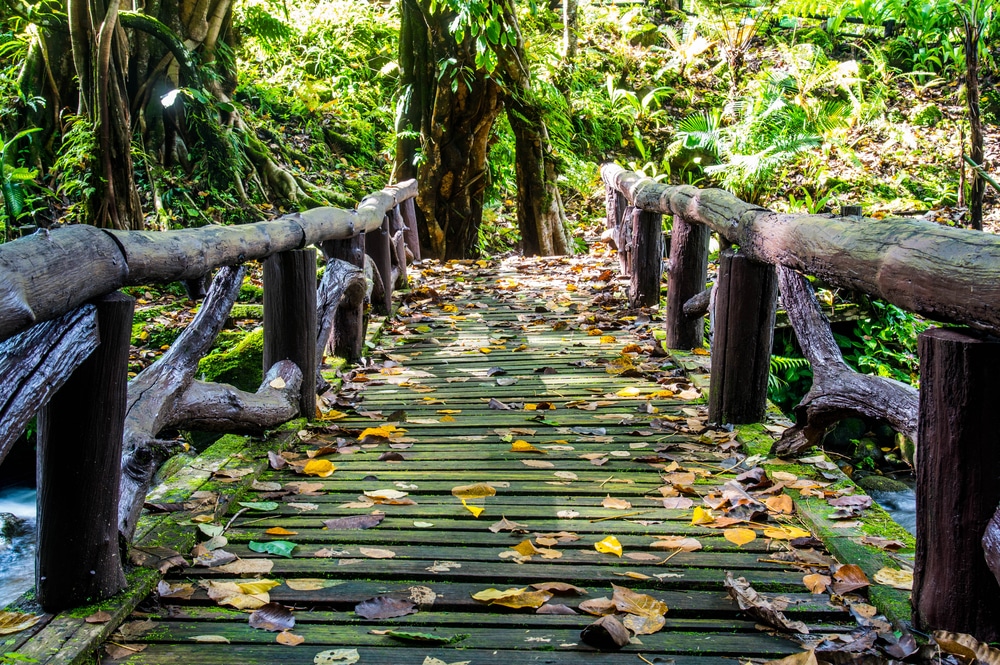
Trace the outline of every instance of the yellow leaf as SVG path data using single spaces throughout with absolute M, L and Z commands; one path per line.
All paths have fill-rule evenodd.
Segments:
M 752 529 L 742 528 L 731 528 L 724 530 L 723 534 L 725 539 L 741 547 L 746 544 L 756 539 L 756 534 Z
M 494 588 L 489 588 L 479 592 L 471 594 L 472 598 L 484 602 L 490 602 L 505 597 L 515 596 L 527 591 L 526 587 L 521 588 L 510 588 L 504 591 L 501 591 Z
M 303 473 L 307 475 L 313 475 L 321 477 L 327 477 L 333 474 L 336 468 L 329 460 L 318 460 L 314 459 L 307 462 L 303 468 Z
M 317 419 L 323 421 L 330 421 L 339 420 L 347 417 L 348 414 L 344 412 L 332 409 L 325 412 L 320 411 L 317 409 L 318 412 Z
M 913 572 L 885 567 L 876 572 L 874 576 L 874 581 L 879 584 L 890 586 L 897 589 L 912 591 L 913 583 Z
M 297 535 L 298 532 L 293 531 L 280 527 L 275 527 L 268 529 L 264 532 L 269 535 L 279 535 L 284 536 Z
M 615 536 L 608 536 L 595 544 L 595 548 L 599 553 L 613 554 L 619 557 L 622 557 L 622 545 Z
M 710 355 L 710 351 L 706 349 L 702 348 L 696 348 L 692 350 L 693 355 L 698 355 L 705 356 Z
M 476 518 L 477 518 L 484 512 L 485 508 L 468 504 L 464 498 L 461 501 L 463 506 Z
M 537 410 L 538 406 L 537 404 L 531 403 L 526 403 L 524 406 L 524 410 L 529 411 L 533 411 Z
M 496 495 L 496 489 L 490 485 L 483 483 L 477 483 L 477 484 L 458 486 L 451 489 L 452 494 L 458 498 L 470 499 L 487 497 Z
M 553 594 L 545 591 L 527 591 L 520 594 L 505 596 L 492 601 L 491 605 L 500 605 L 512 608 L 538 608 L 552 598 Z
M 401 435 L 406 430 L 391 424 L 387 424 L 377 427 L 371 428 L 367 428 L 359 435 L 358 440 L 360 442 L 371 436 L 375 436 L 385 438 L 390 438 Z
M 809 531 L 789 525 L 781 527 L 769 527 L 764 529 L 763 534 L 765 537 L 779 540 L 791 540 L 797 538 L 803 538 L 811 535 Z
M 484 354 L 487 354 L 491 353 L 492 349 L 488 347 L 480 347 L 478 351 Z
M 532 452 L 536 453 L 547 454 L 547 452 L 536 447 L 524 440 L 517 440 L 512 443 L 510 451 L 513 452 Z
M 647 635 L 655 633 L 664 627 L 665 623 L 665 617 L 661 615 L 645 616 L 629 614 L 622 619 L 622 624 L 636 635 Z
M 452 416 L 448 415 L 441 417 L 440 422 L 456 422 L 456 419 Z
M 707 524 L 713 522 L 714 520 L 711 510 L 698 506 L 695 507 L 692 520 L 691 525 Z
M 622 397 L 634 397 L 640 395 L 642 391 L 638 387 L 630 386 L 622 389 L 616 392 L 616 395 Z
M 523 556 L 528 557 L 541 553 L 528 538 L 517 545 L 510 548 Z
M 460 409 L 441 409 L 436 412 L 440 414 L 446 414 L 451 415 L 458 414 L 462 412 Z
M 677 549 L 689 552 L 696 551 L 702 549 L 702 544 L 695 538 L 679 536 L 656 536 L 657 540 L 651 544 L 651 548 L 662 549 Z
M 279 585 L 281 583 L 271 580 L 263 579 L 242 583 L 237 583 L 237 585 L 243 593 L 250 594 L 254 594 L 265 593 L 271 589 Z
M 614 335 L 605 335 L 600 337 L 600 344 L 612 344 L 616 341 Z

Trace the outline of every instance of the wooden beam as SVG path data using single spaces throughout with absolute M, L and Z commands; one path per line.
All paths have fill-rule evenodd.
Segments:
M 631 265 L 629 291 L 629 303 L 632 308 L 651 307 L 659 304 L 663 261 L 663 248 L 662 215 L 635 209 L 631 217 L 633 245 L 631 253 Z
M 685 303 L 705 290 L 707 279 L 707 257 L 711 230 L 703 225 L 689 223 L 679 216 L 674 216 L 668 276 L 666 326 L 666 342 L 669 349 L 691 349 L 702 347 L 704 335 L 704 321 L 702 317 L 692 318 L 686 315 L 683 308 Z

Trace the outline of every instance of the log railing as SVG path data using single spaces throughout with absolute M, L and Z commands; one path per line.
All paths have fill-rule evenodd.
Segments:
M 642 245 L 660 247 L 661 215 L 672 215 L 666 311 L 666 342 L 671 349 L 691 349 L 703 345 L 704 313 L 714 309 L 709 414 L 715 422 L 748 423 L 763 418 L 776 302 L 778 291 L 803 351 L 814 369 L 813 387 L 795 410 L 796 422 L 771 449 L 785 456 L 819 443 L 826 430 L 840 418 L 855 414 L 882 419 L 917 443 L 917 538 L 913 607 L 916 626 L 969 633 L 989 642 L 1000 638 L 1000 428 L 993 420 L 1000 396 L 1000 236 L 913 220 L 780 214 L 745 202 L 722 190 L 660 184 L 610 163 L 601 168 L 607 194 L 608 234 L 618 248 L 624 271 L 631 277 L 629 296 L 632 307 L 658 303 L 662 267 Z M 845 363 L 805 274 L 814 275 L 829 284 L 880 298 L 924 317 L 962 327 L 930 329 L 920 335 L 920 392 L 892 380 L 856 373 Z M 706 291 L 708 239 L 713 231 L 720 240 L 719 274 L 710 296 Z
M 326 347 L 353 360 L 359 356 L 364 342 L 364 303 L 370 294 L 374 309 L 389 312 L 393 290 L 406 282 L 406 258 L 419 256 L 414 203 L 417 186 L 412 179 L 366 197 L 354 211 L 322 207 L 263 223 L 153 233 L 103 230 L 87 226 L 71 226 L 0 244 L 0 463 L 32 417 L 38 414 L 38 511 L 37 598 L 45 610 L 55 611 L 112 596 L 124 586 L 118 539 L 130 540 L 155 470 L 177 445 L 157 438 L 162 430 L 183 428 L 259 432 L 299 415 L 314 415 L 317 389 L 325 386 L 318 370 Z M 244 261 L 264 259 L 264 380 L 256 394 L 195 379 L 199 359 L 207 353 L 225 323 L 242 283 Z M 121 286 L 200 279 L 221 266 L 195 319 L 158 361 L 130 381 L 126 380 L 134 300 L 118 291 Z M 327 264 L 317 289 L 317 251 L 308 246 L 320 246 Z

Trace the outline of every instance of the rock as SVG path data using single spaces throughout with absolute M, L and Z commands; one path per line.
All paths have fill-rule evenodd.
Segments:
M 864 477 L 857 480 L 857 484 L 868 493 L 873 491 L 886 493 L 895 492 L 904 492 L 910 489 L 909 486 L 902 482 L 888 477 L 873 474 Z
M 0 513 L 0 548 L 9 546 L 11 541 L 15 538 L 26 534 L 27 530 L 26 521 L 10 513 Z
M 851 442 L 862 437 L 867 430 L 867 426 L 864 420 L 856 418 L 847 418 L 840 421 L 831 431 L 827 433 L 823 441 L 823 448 L 841 451 L 850 451 L 853 444 Z

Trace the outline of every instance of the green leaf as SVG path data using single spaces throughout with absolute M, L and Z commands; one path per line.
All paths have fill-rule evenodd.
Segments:
M 247 544 L 250 550 L 260 553 L 266 553 L 287 558 L 291 558 L 291 554 L 297 544 L 287 541 L 276 540 L 264 542 L 251 541 Z
M 279 504 L 277 502 L 269 501 L 264 502 L 238 502 L 239 505 L 252 510 L 267 511 L 272 511 L 277 509 Z
M 225 529 L 222 525 L 214 524 L 199 524 L 198 527 L 200 531 L 211 538 L 222 535 Z
M 450 644 L 459 642 L 469 637 L 469 634 L 458 634 L 451 636 L 445 636 L 428 633 L 394 630 L 389 630 L 385 634 L 390 637 L 400 640 L 438 644 Z

